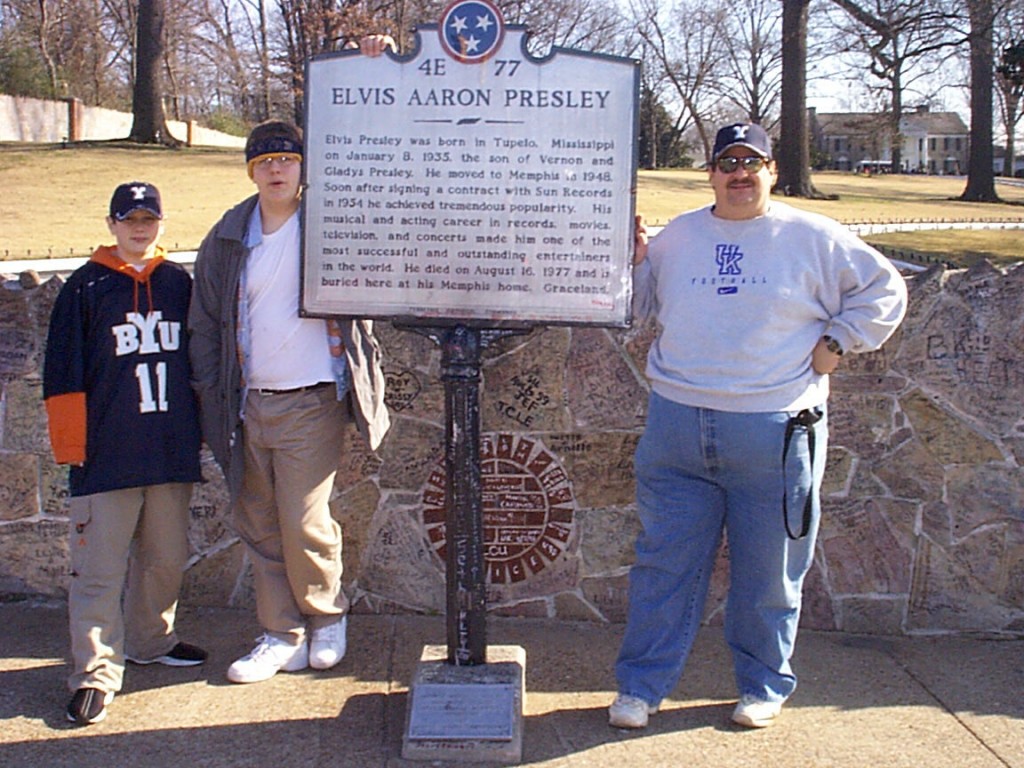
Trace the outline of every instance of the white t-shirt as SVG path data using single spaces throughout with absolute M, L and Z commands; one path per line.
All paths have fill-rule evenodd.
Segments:
M 275 232 L 263 235 L 261 243 L 252 249 L 246 267 L 246 285 L 250 335 L 250 356 L 247 362 L 247 382 L 250 387 L 261 389 L 291 389 L 334 380 L 325 321 L 320 318 L 302 318 L 298 316 L 300 277 L 301 241 L 297 212 Z

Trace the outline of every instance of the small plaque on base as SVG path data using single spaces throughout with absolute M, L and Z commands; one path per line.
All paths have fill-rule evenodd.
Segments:
M 489 646 L 485 665 L 455 666 L 447 662 L 446 646 L 425 646 L 411 687 L 402 755 L 404 759 L 518 763 L 522 754 L 522 717 L 525 694 L 525 650 L 518 646 Z

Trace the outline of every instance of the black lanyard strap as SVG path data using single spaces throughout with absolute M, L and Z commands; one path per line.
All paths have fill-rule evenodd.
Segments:
M 811 526 L 813 505 L 812 501 L 813 493 L 813 481 L 815 446 L 815 434 L 814 425 L 823 418 L 824 412 L 819 408 L 803 410 L 788 420 L 786 426 L 782 458 L 782 464 L 784 491 L 782 503 L 784 523 L 789 539 L 798 540 L 807 536 Z M 807 434 L 808 449 L 811 471 L 811 484 L 806 494 L 801 529 L 799 535 L 794 535 L 789 523 L 787 498 L 788 484 L 786 477 L 786 470 L 787 458 L 791 441 L 797 429 L 801 429 Z

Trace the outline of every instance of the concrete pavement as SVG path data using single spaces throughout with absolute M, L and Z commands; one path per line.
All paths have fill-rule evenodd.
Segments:
M 751 766 L 778 765 L 787 768 L 1024 768 L 1024 640 L 991 640 L 960 637 L 885 638 L 802 632 L 794 662 L 801 684 L 776 726 L 755 732 L 729 722 L 735 698 L 729 657 L 719 627 L 702 630 L 682 681 L 644 732 L 610 729 L 605 711 L 614 694 L 613 663 L 623 627 L 611 625 L 491 618 L 488 625 L 488 643 L 524 646 L 526 653 L 526 713 L 522 765 L 566 768 Z M 61 603 L 20 601 L 0 605 L 0 767 L 191 768 L 306 766 L 374 768 L 454 764 L 406 761 L 400 758 L 408 691 L 423 645 L 445 643 L 444 620 L 438 617 L 353 615 L 349 624 L 349 652 L 337 669 L 280 674 L 268 682 L 244 686 L 228 683 L 223 675 L 231 660 L 249 650 L 259 630 L 250 612 L 184 608 L 178 622 L 182 638 L 206 647 L 212 654 L 206 666 L 186 669 L 129 666 L 125 688 L 115 699 L 104 722 L 81 729 L 66 722 L 66 616 Z

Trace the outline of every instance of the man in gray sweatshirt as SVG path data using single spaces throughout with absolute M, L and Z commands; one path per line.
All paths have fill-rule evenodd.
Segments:
M 642 527 L 631 572 L 627 628 L 616 666 L 619 694 L 609 710 L 611 726 L 642 729 L 678 681 L 702 617 L 710 579 L 723 532 L 727 529 L 731 572 L 724 632 L 733 656 L 739 700 L 731 719 L 746 727 L 770 726 L 797 685 L 790 663 L 797 633 L 803 580 L 813 561 L 827 442 L 829 376 L 845 354 L 878 349 L 902 321 L 907 297 L 904 279 L 886 258 L 834 221 L 769 199 L 776 173 L 770 139 L 760 125 L 740 123 L 719 130 L 708 172 L 715 204 L 678 216 L 648 243 L 642 222 L 637 223 L 634 313 L 639 321 L 653 316 L 659 330 L 646 362 L 651 391 L 647 427 L 636 451 L 637 505 Z

